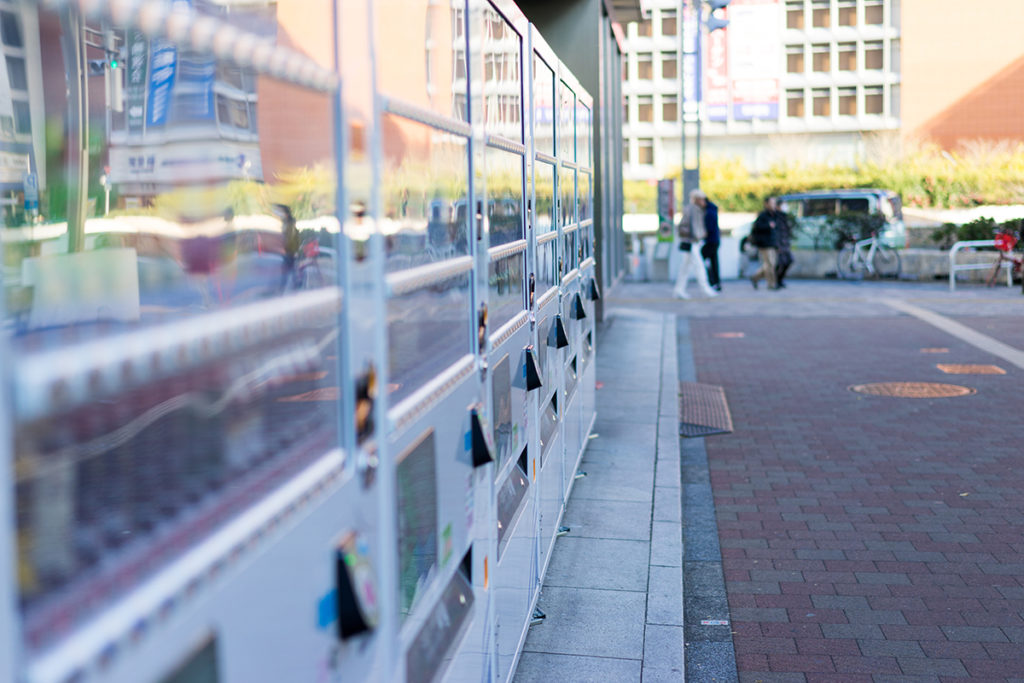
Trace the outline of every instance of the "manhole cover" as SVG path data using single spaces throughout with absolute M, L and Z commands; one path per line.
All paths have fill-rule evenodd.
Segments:
M 854 392 L 871 395 L 907 398 L 938 398 L 964 396 L 976 393 L 975 389 L 957 385 L 926 382 L 884 382 L 871 384 L 855 385 L 848 387 Z
M 943 372 L 949 374 L 968 374 L 991 375 L 1005 375 L 1006 371 L 998 366 L 982 364 L 938 364 L 937 368 Z
M 949 349 L 944 347 L 928 347 L 922 348 L 920 350 L 921 353 L 944 354 L 949 352 Z

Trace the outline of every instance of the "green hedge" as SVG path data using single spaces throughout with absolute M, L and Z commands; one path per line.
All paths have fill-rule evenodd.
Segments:
M 867 187 L 893 190 L 901 195 L 905 206 L 947 208 L 1024 203 L 1024 144 L 978 144 L 953 152 L 945 151 L 935 147 L 922 147 L 898 157 L 862 162 L 854 168 L 836 165 L 790 163 L 777 165 L 760 174 L 753 174 L 739 159 L 710 159 L 702 161 L 702 187 L 723 211 L 760 211 L 764 197 L 820 189 L 837 189 Z M 624 188 L 626 212 L 655 213 L 656 184 L 646 181 L 627 181 Z M 679 174 L 678 170 L 668 176 L 675 178 L 678 184 Z

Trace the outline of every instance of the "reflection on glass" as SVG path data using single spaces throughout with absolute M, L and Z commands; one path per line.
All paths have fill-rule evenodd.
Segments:
M 524 283 L 524 251 L 511 256 L 491 262 L 489 266 L 489 289 L 488 310 L 491 329 L 497 330 L 524 309 L 523 287 Z
M 576 150 L 578 162 L 582 167 L 589 168 L 591 165 L 591 112 L 589 107 L 578 100 L 576 111 Z
M 470 277 L 465 273 L 450 279 L 388 301 L 389 361 L 389 380 L 392 386 L 392 401 L 396 402 L 404 398 L 470 351 L 470 340 L 473 332 L 469 314 Z
M 579 237 L 579 230 L 577 229 L 563 234 L 563 256 L 564 272 L 570 271 L 578 266 L 578 260 L 577 241 Z
M 382 119 L 385 158 L 382 174 L 383 214 L 380 227 L 386 236 L 388 271 L 399 270 L 468 254 L 469 249 L 468 232 L 468 152 L 466 139 L 399 116 L 387 114 Z
M 557 240 L 553 239 L 537 246 L 537 285 L 536 292 L 538 298 L 550 289 L 558 284 L 558 265 L 556 252 L 557 246 Z
M 534 143 L 536 151 L 551 155 L 555 155 L 554 122 L 554 74 L 550 66 L 535 54 L 533 60 L 533 97 L 534 119 Z
M 592 210 L 591 177 L 590 173 L 580 171 L 577 176 L 578 190 L 578 205 L 579 219 L 581 222 L 593 218 Z
M 558 94 L 559 98 L 558 115 L 558 155 L 561 160 L 575 162 L 575 94 L 564 81 L 559 81 Z
M 490 197 L 488 203 L 489 242 L 492 247 L 523 239 L 525 235 L 522 212 L 523 182 L 523 161 L 520 155 L 488 147 L 486 151 L 487 163 L 487 186 Z
M 490 133 L 494 133 L 518 142 L 522 141 L 520 56 L 522 40 L 519 35 L 490 4 L 486 3 L 480 15 L 482 26 L 483 92 L 483 112 L 485 129 Z
M 431 0 L 374 0 L 373 11 L 377 44 L 386 45 L 388 49 L 377 51 L 375 64 L 378 86 L 383 93 L 457 120 L 467 121 L 465 78 L 458 78 L 459 62 L 465 63 L 464 11 L 454 3 Z
M 17 12 L 5 12 L 2 39 L 7 47 L 16 39 L 26 55 L 21 62 L 0 61 L 11 88 L 0 91 L 0 191 L 5 195 L 3 297 L 13 352 L 20 597 L 29 649 L 42 647 L 212 531 L 307 463 L 339 445 L 335 339 L 339 307 L 332 95 L 283 82 L 197 47 L 76 13 L 73 2 L 59 14 L 28 2 Z M 194 11 L 235 25 L 248 40 L 267 41 L 304 53 L 311 69 L 332 65 L 332 29 L 296 10 L 300 0 L 257 1 L 242 3 L 195 3 Z M 76 73 L 65 74 L 64 57 L 83 51 L 93 62 Z M 122 57 L 116 65 L 82 40 L 115 45 Z M 306 44 L 321 46 L 321 55 L 304 49 Z
M 564 227 L 575 222 L 575 199 L 576 195 L 575 182 L 575 170 L 562 168 L 559 172 L 559 225 Z
M 538 161 L 534 164 L 534 184 L 536 207 L 535 228 L 537 236 L 553 231 L 556 226 L 555 209 L 555 167 L 547 163 Z

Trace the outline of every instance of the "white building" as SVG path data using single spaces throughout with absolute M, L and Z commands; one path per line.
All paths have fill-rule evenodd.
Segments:
M 717 15 L 731 20 L 728 28 L 703 36 L 703 157 L 740 157 L 751 169 L 762 169 L 782 159 L 821 162 L 853 163 L 867 148 L 866 134 L 900 130 L 900 0 L 735 0 Z M 696 71 L 694 57 L 680 60 L 679 0 L 651 0 L 648 20 L 628 25 L 624 69 L 624 175 L 632 179 L 658 178 L 680 167 L 680 65 L 689 77 Z M 688 121 L 695 121 L 696 79 L 691 77 L 687 84 Z M 695 125 L 687 124 L 687 144 L 691 153 L 694 148 Z

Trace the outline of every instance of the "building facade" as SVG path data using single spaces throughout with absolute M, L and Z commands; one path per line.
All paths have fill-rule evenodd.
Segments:
M 704 76 L 703 142 L 705 155 L 739 157 L 751 168 L 763 168 L 783 158 L 820 162 L 851 162 L 864 152 L 865 134 L 898 130 L 900 119 L 901 28 L 899 0 L 735 0 L 719 15 L 730 20 L 729 28 L 703 36 L 701 66 Z M 660 0 L 653 5 L 650 18 L 627 29 L 628 58 L 625 64 L 626 172 L 630 178 L 658 178 L 681 163 L 679 108 L 681 71 L 692 80 L 686 95 L 688 120 L 696 121 L 695 59 L 680 59 L 679 2 Z M 692 29 L 687 29 L 688 52 L 694 51 Z M 688 16 L 684 24 L 691 27 L 697 23 Z

